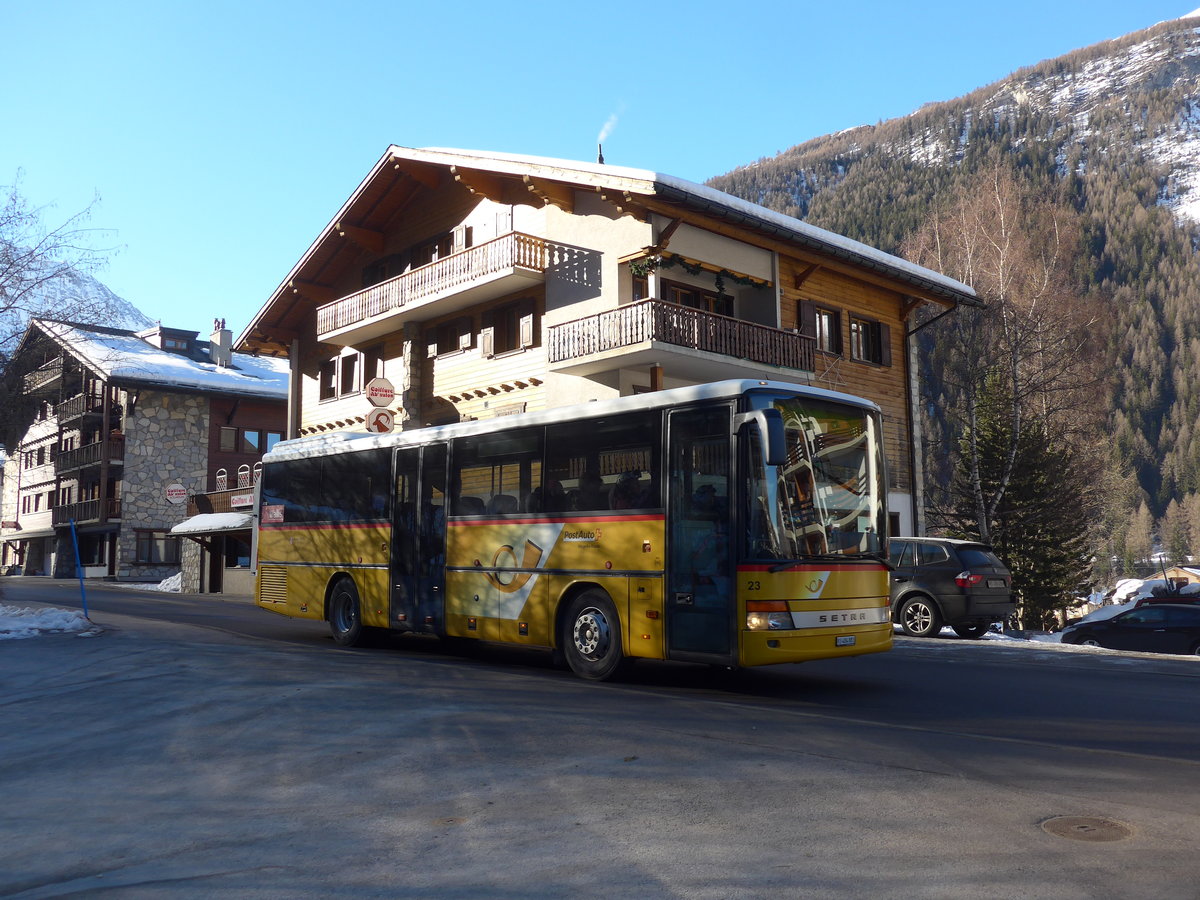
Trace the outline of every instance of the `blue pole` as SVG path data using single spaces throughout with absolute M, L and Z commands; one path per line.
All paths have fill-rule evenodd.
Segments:
M 82 606 L 85 618 L 90 620 L 88 612 L 85 587 L 84 586 L 84 575 L 81 563 L 75 520 L 71 518 L 70 525 L 75 558 L 77 575 L 79 580 L 80 586 Z

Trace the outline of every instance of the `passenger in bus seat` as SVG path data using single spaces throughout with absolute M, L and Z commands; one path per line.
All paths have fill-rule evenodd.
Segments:
M 600 475 L 593 470 L 587 470 L 580 478 L 580 484 L 576 496 L 575 509 L 580 510 L 609 509 L 608 493 Z
M 641 475 L 640 471 L 629 470 L 623 473 L 612 490 L 611 499 L 611 509 L 624 509 L 637 508 L 641 498 L 642 490 L 639 480 Z

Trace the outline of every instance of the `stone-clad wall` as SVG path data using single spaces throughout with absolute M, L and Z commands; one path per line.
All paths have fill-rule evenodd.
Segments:
M 179 566 L 156 566 L 136 564 L 136 528 L 168 531 L 187 517 L 187 504 L 171 504 L 166 497 L 166 486 L 177 482 L 190 491 L 206 490 L 208 438 L 210 425 L 209 403 L 207 397 L 142 390 L 132 415 L 126 417 L 126 439 L 122 490 L 122 526 L 118 542 L 118 580 L 159 581 L 179 571 Z

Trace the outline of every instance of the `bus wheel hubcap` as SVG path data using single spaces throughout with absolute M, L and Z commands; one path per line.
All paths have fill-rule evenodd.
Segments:
M 601 612 L 595 609 L 587 609 L 578 616 L 574 624 L 573 635 L 575 647 L 581 655 L 591 658 L 601 655 L 606 651 L 609 641 L 609 627 L 607 621 Z

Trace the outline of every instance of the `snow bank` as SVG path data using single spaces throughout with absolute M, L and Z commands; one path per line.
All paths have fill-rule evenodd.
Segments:
M 120 587 L 138 590 L 168 592 L 180 592 L 182 587 L 182 572 L 173 575 L 156 584 L 134 583 L 121 583 Z
M 19 639 L 33 637 L 40 634 L 57 633 L 84 632 L 95 628 L 80 611 L 54 608 L 43 608 L 39 609 L 21 608 L 0 604 L 0 640 Z

